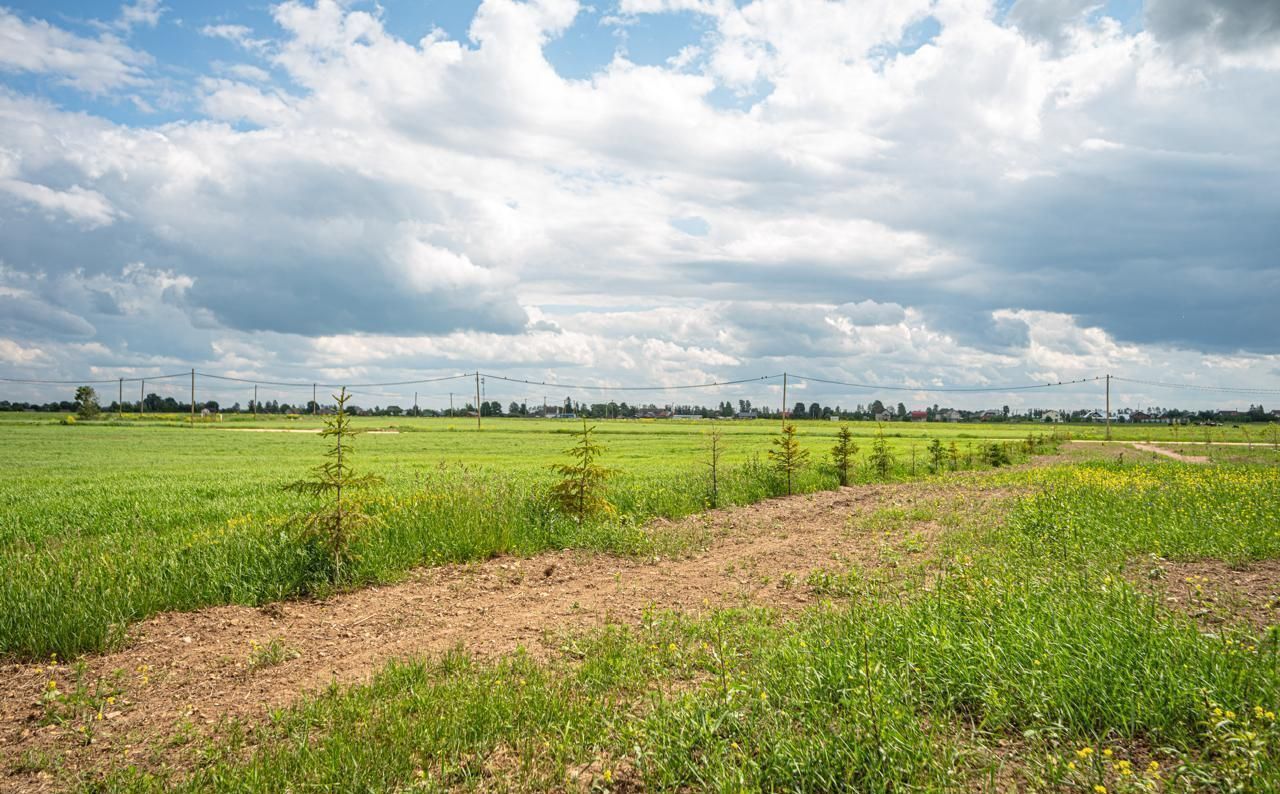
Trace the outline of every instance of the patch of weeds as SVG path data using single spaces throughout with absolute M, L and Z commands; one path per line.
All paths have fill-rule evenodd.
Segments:
M 921 523 L 934 520 L 935 514 L 930 506 L 920 505 L 914 505 L 910 507 L 895 506 L 876 509 L 860 522 L 866 530 L 889 532 L 902 529 L 917 523 Z
M 43 709 L 41 724 L 72 727 L 86 745 L 92 743 L 95 725 L 116 706 L 117 698 L 122 694 L 121 673 L 117 670 L 109 676 L 90 679 L 87 664 L 82 660 L 77 661 L 72 670 L 71 677 L 64 687 L 58 682 L 59 669 L 55 656 L 50 667 L 50 675 L 40 699 Z
M 8 769 L 15 775 L 47 773 L 52 773 L 61 769 L 63 765 L 63 758 L 62 754 L 41 750 L 30 749 L 23 752 L 21 756 L 12 762 Z
M 822 569 L 815 569 L 806 577 L 806 584 L 815 594 L 826 595 L 843 598 L 853 596 L 861 592 L 862 579 L 858 571 L 833 572 Z
M 300 657 L 301 653 L 286 644 L 282 639 L 277 637 L 270 640 L 266 643 L 260 643 L 256 641 L 249 641 L 250 649 L 248 663 L 248 668 L 252 671 L 272 667 Z

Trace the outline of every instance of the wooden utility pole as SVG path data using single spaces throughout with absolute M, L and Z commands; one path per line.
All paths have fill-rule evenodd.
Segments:
M 450 403 L 449 416 L 452 418 L 454 414 L 454 409 L 453 394 L 451 391 L 449 395 L 450 399 Z
M 480 377 L 478 371 L 475 374 L 476 401 L 477 419 L 477 430 L 481 429 L 481 419 L 480 390 Z
M 139 414 L 145 413 L 145 378 L 140 383 L 140 391 Z
M 1111 375 L 1107 373 L 1106 378 L 1106 440 L 1110 441 L 1112 439 L 1111 426 L 1111 410 L 1110 391 Z
M 258 385 L 254 383 L 253 413 L 255 420 L 258 412 Z
M 418 402 L 418 392 L 415 391 L 414 396 L 414 401 L 413 405 L 414 411 L 414 415 L 415 417 L 419 415 Z
M 118 379 L 118 398 L 117 405 L 118 409 L 117 414 L 118 418 L 122 418 L 123 408 L 123 378 Z
M 312 415 L 316 415 L 318 413 L 317 392 L 317 384 L 313 383 L 313 389 L 312 412 L 311 410 Z
M 195 425 L 195 372 L 192 368 L 191 373 L 190 417 L 190 424 L 193 429 Z
M 786 426 L 787 412 L 787 373 L 783 372 L 782 404 L 782 422 L 784 428 Z

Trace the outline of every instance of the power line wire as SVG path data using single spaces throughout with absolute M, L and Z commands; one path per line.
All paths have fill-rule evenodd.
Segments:
M 1163 382 L 1112 376 L 1112 380 L 1144 385 L 1171 388 L 1231 393 L 1258 394 L 1273 394 L 1280 395 L 1280 389 L 1213 386 L 1193 384 Z
M 789 373 L 789 377 L 793 379 L 877 391 L 921 392 L 936 393 L 997 393 L 1053 388 L 1077 384 L 1094 382 L 1102 380 L 1102 376 L 1050 383 L 1026 385 L 990 387 L 922 387 L 856 383 L 825 379 Z
M 531 380 L 512 378 L 481 372 L 480 377 L 508 382 L 535 386 L 554 387 L 569 389 L 594 390 L 601 391 L 658 391 L 698 389 L 761 382 L 782 377 L 782 374 L 761 376 L 736 380 L 669 386 L 607 386 L 574 384 L 558 382 L 535 381 Z
M 474 377 L 475 373 L 464 373 L 455 375 L 413 380 L 392 382 L 343 384 L 315 382 L 287 382 L 260 380 L 219 375 L 197 371 L 196 376 L 201 377 L 250 384 L 278 386 L 285 387 L 306 387 L 341 388 L 345 387 L 349 389 L 403 386 L 439 382 Z
M 516 378 L 475 371 L 452 375 L 399 381 L 349 384 L 263 380 L 195 371 L 196 377 L 228 382 L 282 388 L 305 388 L 309 387 L 363 389 L 411 386 L 480 377 L 485 379 L 527 386 L 608 392 L 658 392 L 695 390 L 766 382 L 782 378 L 783 373 L 721 381 L 671 385 L 608 385 L 586 384 Z M 922 386 L 864 383 L 786 373 L 790 379 L 872 391 L 946 393 L 1002 393 L 1048 389 L 1101 381 L 1105 376 L 1099 376 L 1047 383 L 974 387 Z M 92 378 L 76 380 L 0 377 L 0 382 L 29 385 L 106 385 L 122 383 L 154 382 L 189 377 L 192 371 L 171 374 L 105 379 Z M 1166 388 L 1225 393 L 1268 395 L 1280 395 L 1280 389 L 1245 387 L 1216 386 L 1149 380 L 1112 375 L 1113 381 Z

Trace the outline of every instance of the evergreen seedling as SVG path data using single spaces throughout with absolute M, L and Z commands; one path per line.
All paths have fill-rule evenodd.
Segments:
M 349 545 L 357 532 L 373 522 L 374 518 L 364 513 L 352 499 L 353 493 L 372 487 L 383 481 L 375 475 L 356 475 L 350 462 L 353 452 L 351 438 L 360 432 L 351 427 L 351 420 L 345 409 L 350 397 L 343 388 L 335 398 L 338 410 L 326 421 L 321 436 L 334 442 L 325 453 L 326 461 L 314 469 L 311 477 L 286 484 L 285 490 L 311 495 L 325 500 L 320 508 L 301 517 L 302 537 L 307 545 L 324 551 L 330 566 L 327 577 L 332 584 L 340 580 L 343 562 L 350 559 Z
M 848 425 L 841 425 L 836 437 L 837 441 L 831 452 L 832 460 L 836 470 L 840 485 L 845 486 L 849 485 L 856 455 L 858 450 L 857 444 L 853 440 L 853 435 Z
M 581 431 L 577 433 L 578 441 L 564 452 L 572 459 L 569 463 L 554 465 L 553 470 L 562 477 L 552 488 L 551 494 L 554 501 L 561 510 L 581 523 L 587 518 L 602 512 L 610 512 L 614 509 L 605 496 L 605 485 L 613 470 L 598 465 L 597 461 L 606 449 L 593 438 L 595 428 L 588 425 L 584 416 Z
M 882 429 L 878 429 L 869 458 L 869 464 L 880 479 L 887 479 L 894 465 L 895 461 L 886 438 L 884 437 Z
M 783 426 L 780 436 L 776 437 L 772 442 L 775 448 L 768 451 L 768 455 L 776 472 L 785 479 L 787 495 L 791 495 L 793 491 L 793 476 L 804 468 L 809 458 L 809 451 L 801 448 L 798 441 L 796 428 L 793 423 L 788 423 Z

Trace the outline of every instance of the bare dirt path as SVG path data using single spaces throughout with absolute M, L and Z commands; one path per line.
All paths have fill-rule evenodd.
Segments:
M 813 569 L 877 568 L 900 581 L 927 569 L 943 530 L 935 518 L 945 514 L 989 512 L 1003 492 L 972 484 L 963 487 L 868 486 L 769 501 L 695 516 L 654 530 L 702 533 L 709 540 L 705 551 L 685 559 L 645 561 L 572 551 L 419 570 L 402 583 L 350 592 L 321 601 L 299 601 L 259 608 L 233 606 L 161 615 L 135 626 L 125 649 L 85 660 L 89 680 L 119 678 L 119 692 L 93 723 L 94 740 L 87 746 L 73 726 L 41 725 L 45 710 L 39 699 L 51 676 L 63 691 L 71 691 L 69 665 L 8 664 L 0 669 L 0 790 L 31 791 L 59 788 L 75 773 L 130 763 L 154 768 L 184 750 L 165 749 L 176 733 L 197 737 L 214 734 L 226 717 L 253 721 L 333 682 L 350 683 L 366 680 L 389 660 L 462 647 L 484 657 L 524 648 L 537 657 L 554 652 L 562 635 L 607 623 L 637 624 L 647 609 L 687 610 L 746 603 L 792 611 L 818 600 L 803 583 Z M 265 644 L 277 639 L 298 656 L 275 666 L 250 669 L 251 643 Z M 60 772 L 49 771 L 49 758 L 59 758 Z
M 1239 442 L 1217 441 L 1207 442 L 1203 441 L 1175 440 L 1162 440 L 1157 443 L 1172 445 L 1197 446 L 1226 446 L 1239 447 L 1266 446 L 1262 441 L 1250 442 Z M 1109 441 L 1102 439 L 1072 439 L 1067 443 L 1076 444 L 1131 444 L 1136 442 L 1129 440 L 1117 439 Z
M 1187 463 L 1204 464 L 1210 463 L 1211 459 L 1205 456 L 1191 455 L 1187 455 L 1164 448 L 1153 444 L 1136 443 L 1131 444 L 1135 449 L 1161 455 L 1176 460 Z

